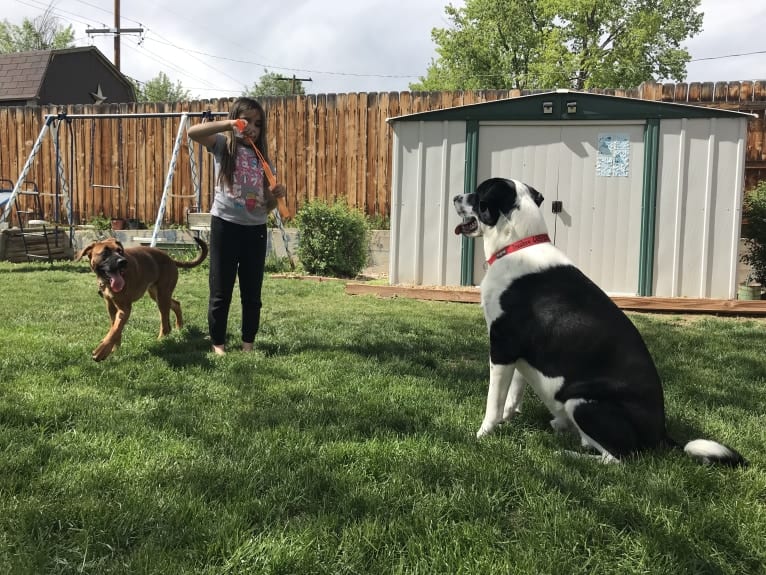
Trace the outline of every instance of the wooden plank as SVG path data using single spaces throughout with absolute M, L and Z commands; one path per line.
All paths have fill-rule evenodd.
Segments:
M 348 103 L 350 95 L 346 94 L 336 94 L 337 116 L 337 127 L 336 131 L 337 141 L 337 164 L 335 183 L 334 198 L 344 197 L 347 192 L 347 167 L 349 155 L 347 130 L 349 109 L 348 111 Z
M 766 301 L 728 300 L 712 299 L 637 297 L 615 296 L 611 298 L 620 309 L 631 311 L 689 313 L 701 313 L 754 316 L 766 316 Z M 350 282 L 345 285 L 345 292 L 350 295 L 374 295 L 378 297 L 402 297 L 414 299 L 471 303 L 480 303 L 480 291 L 478 287 L 473 288 L 421 286 L 389 286 Z
M 367 153 L 367 111 L 368 93 L 359 93 L 357 97 L 355 117 L 356 129 L 354 133 L 356 154 L 355 168 L 352 173 L 354 180 L 354 193 L 356 200 L 356 207 L 363 212 L 366 212 L 367 198 L 367 163 L 366 159 Z
M 326 100 L 327 114 L 326 118 L 327 134 L 325 151 L 327 164 L 329 168 L 325 174 L 327 189 L 324 199 L 330 203 L 338 192 L 338 169 L 339 155 L 341 148 L 338 139 L 338 117 L 339 111 L 338 107 L 337 96 L 333 94 L 327 96 Z
M 309 95 L 305 97 L 305 105 L 306 143 L 307 160 L 304 164 L 307 171 L 306 180 L 308 195 L 313 198 L 319 197 L 318 185 L 317 154 L 318 143 L 317 110 L 317 102 L 316 95 Z
M 151 225 L 155 224 L 162 193 L 162 178 L 157 176 L 162 170 L 162 159 L 163 136 L 161 129 L 161 121 L 157 118 L 147 118 L 147 139 L 145 153 L 145 158 L 147 174 L 147 194 L 145 194 L 145 204 L 144 209 L 147 222 Z M 147 107 L 150 113 L 159 112 L 157 103 L 149 103 Z
M 301 185 L 300 176 L 298 172 L 300 166 L 297 156 L 296 132 L 297 124 L 297 102 L 295 97 L 285 98 L 284 131 L 284 139 L 283 144 L 285 152 L 285 158 L 284 169 L 286 170 L 285 177 L 285 181 L 288 187 L 292 190 L 298 204 L 301 205 L 306 201 L 305 188 Z
M 701 99 L 702 91 L 702 87 L 701 83 L 697 82 L 689 83 L 688 94 L 688 103 L 698 103 Z
M 403 297 L 413 299 L 440 301 L 447 301 L 469 303 L 480 303 L 480 294 L 478 288 L 472 289 L 437 289 L 426 287 L 413 287 L 372 285 L 359 283 L 347 283 L 345 287 L 346 293 L 350 295 L 374 295 L 380 297 Z
M 306 167 L 307 159 L 306 148 L 307 144 L 306 121 L 306 98 L 303 96 L 297 96 L 292 98 L 295 103 L 294 113 L 292 117 L 294 124 L 292 132 L 294 134 L 293 151 L 295 158 L 295 174 L 297 177 L 296 185 L 300 193 L 301 197 L 308 201 L 312 201 L 311 191 L 307 184 L 307 176 Z
M 679 83 L 675 85 L 673 101 L 679 103 L 686 103 L 688 98 L 688 92 L 689 88 L 688 84 L 684 83 Z
M 713 100 L 717 102 L 726 102 L 728 94 L 728 82 L 717 82 L 714 87 L 713 96 Z
M 752 101 L 753 91 L 753 81 L 744 81 L 740 83 L 740 104 L 748 102 Z
M 705 82 L 701 84 L 701 92 L 700 96 L 701 100 L 702 101 L 710 102 L 708 101 L 714 101 L 714 82 Z
M 766 301 L 729 300 L 711 299 L 682 298 L 624 297 L 612 297 L 613 301 L 622 309 L 640 311 L 695 313 L 716 313 L 742 315 L 751 315 L 766 316 Z
M 4 153 L 0 153 L 0 178 L 11 179 L 15 184 L 16 174 L 11 174 L 10 160 L 11 156 L 16 154 L 12 146 L 8 146 L 9 150 L 3 150 Z M 9 110 L 7 107 L 0 107 L 0 134 L 13 134 L 11 126 Z
M 377 114 L 378 118 L 376 135 L 377 139 L 376 146 L 377 155 L 374 159 L 375 181 L 375 201 L 373 215 L 389 217 L 390 213 L 390 206 L 388 200 L 388 193 L 391 183 L 391 167 L 392 141 L 391 126 L 386 122 L 389 106 L 390 93 L 381 93 L 378 99 Z
M 359 206 L 358 190 L 356 178 L 359 155 L 358 145 L 359 97 L 359 93 L 350 93 L 347 102 L 347 110 L 345 132 L 346 149 L 348 156 L 348 160 L 346 164 L 346 185 L 344 188 L 350 206 L 355 207 Z
M 740 97 L 741 86 L 739 82 L 728 82 L 728 90 L 726 96 L 726 100 L 730 102 L 734 102 L 739 103 Z
M 673 102 L 675 99 L 675 84 L 665 83 L 661 85 L 661 100 L 665 102 Z
M 328 162 L 327 137 L 328 132 L 327 119 L 327 99 L 325 94 L 316 95 L 316 109 L 315 113 L 316 131 L 315 151 L 316 163 L 316 196 L 320 199 L 326 201 L 328 196 L 328 180 L 327 175 L 330 167 Z
M 376 211 L 377 201 L 377 181 L 379 177 L 378 166 L 379 151 L 378 153 L 379 140 L 378 135 L 384 128 L 380 121 L 379 114 L 381 93 L 367 94 L 367 100 L 365 110 L 366 140 L 366 149 L 364 166 L 365 194 L 365 213 L 372 216 Z

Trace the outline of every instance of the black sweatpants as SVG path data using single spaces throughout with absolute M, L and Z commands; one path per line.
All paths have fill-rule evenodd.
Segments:
M 243 342 L 252 343 L 259 328 L 261 305 L 261 292 L 264 272 L 267 242 L 267 225 L 245 226 L 229 222 L 212 215 L 210 234 L 210 256 L 208 321 L 210 338 L 213 345 L 224 345 L 226 338 L 228 318 L 235 280 L 238 276 L 242 314 L 241 337 Z

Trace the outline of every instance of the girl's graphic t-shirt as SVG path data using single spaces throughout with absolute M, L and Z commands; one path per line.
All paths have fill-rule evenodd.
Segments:
M 208 149 L 214 156 L 214 165 L 215 190 L 211 214 L 233 223 L 244 225 L 257 225 L 266 224 L 268 212 L 264 190 L 268 185 L 260 161 L 253 150 L 248 145 L 238 145 L 235 163 L 235 170 L 231 187 L 223 181 L 218 181 L 221 167 L 221 159 L 226 148 L 226 137 L 221 134 L 216 134 L 216 142 Z

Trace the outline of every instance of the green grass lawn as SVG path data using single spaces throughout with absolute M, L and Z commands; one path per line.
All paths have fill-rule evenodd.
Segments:
M 521 416 L 482 442 L 473 438 L 484 413 L 488 371 L 486 330 L 479 305 L 347 296 L 342 283 L 266 278 L 262 327 L 252 355 L 234 351 L 221 358 L 209 354 L 206 336 L 207 268 L 183 271 L 176 294 L 184 309 L 186 326 L 158 342 L 159 315 L 148 297 L 137 304 L 124 334 L 122 348 L 102 363 L 92 362 L 90 352 L 107 331 L 107 316 L 87 264 L 0 266 L 0 573 L 17 575 L 62 573 L 123 574 L 505 574 L 764 573 L 766 561 L 766 320 L 640 314 L 630 315 L 645 337 L 664 379 L 671 432 L 680 440 L 706 436 L 733 445 L 752 462 L 748 469 L 705 468 L 677 452 L 649 454 L 617 466 L 568 457 L 561 451 L 578 447 L 574 438 L 552 433 L 544 406 L 529 393 Z M 236 299 L 229 327 L 231 350 L 238 348 L 239 305 Z

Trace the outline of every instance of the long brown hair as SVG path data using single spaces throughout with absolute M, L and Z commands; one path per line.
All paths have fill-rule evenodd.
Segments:
M 270 163 L 267 147 L 266 133 L 267 127 L 266 123 L 267 119 L 264 109 L 259 102 L 254 99 L 247 97 L 239 97 L 231 105 L 228 117 L 230 119 L 238 119 L 243 111 L 255 109 L 259 111 L 261 118 L 262 125 L 255 143 L 265 160 Z M 231 186 L 236 165 L 236 151 L 237 145 L 249 145 L 234 136 L 233 132 L 228 132 L 224 135 L 227 139 L 227 145 L 221 159 L 221 169 L 219 175 L 219 183 L 224 182 L 229 188 Z

